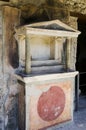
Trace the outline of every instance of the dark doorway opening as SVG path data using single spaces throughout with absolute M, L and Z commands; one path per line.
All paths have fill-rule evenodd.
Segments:
M 86 19 L 84 19 L 78 18 L 78 29 L 81 33 L 78 37 L 77 48 L 77 52 L 76 67 L 76 71 L 77 69 L 80 73 L 80 86 L 81 94 L 85 94 L 86 96 Z

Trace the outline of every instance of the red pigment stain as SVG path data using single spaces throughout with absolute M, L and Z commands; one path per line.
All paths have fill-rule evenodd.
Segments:
M 40 97 L 39 98 L 37 108 L 38 113 L 41 118 L 45 121 L 52 121 L 56 119 L 56 118 L 60 116 L 64 109 L 65 105 L 65 96 L 64 92 L 60 87 L 56 86 L 52 86 L 48 91 L 42 93 Z

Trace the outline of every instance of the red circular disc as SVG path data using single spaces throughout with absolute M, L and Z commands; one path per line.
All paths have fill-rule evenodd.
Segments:
M 47 92 L 43 92 L 39 98 L 37 108 L 38 113 L 41 118 L 46 121 L 51 121 L 55 119 L 60 116 L 64 109 L 65 105 L 65 95 L 63 91 L 60 87 L 56 86 L 52 86 Z

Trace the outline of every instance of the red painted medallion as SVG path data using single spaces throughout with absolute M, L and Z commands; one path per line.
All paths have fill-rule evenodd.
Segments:
M 52 86 L 48 91 L 42 93 L 40 97 L 39 98 L 37 108 L 38 113 L 41 118 L 46 121 L 51 121 L 55 119 L 60 116 L 64 109 L 65 105 L 65 95 L 63 91 L 60 87 L 56 86 Z

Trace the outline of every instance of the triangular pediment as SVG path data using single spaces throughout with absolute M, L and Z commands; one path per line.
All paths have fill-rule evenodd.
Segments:
M 26 33 L 29 34 L 44 35 L 49 36 L 53 36 L 68 37 L 76 37 L 81 33 L 77 30 L 76 30 L 60 21 L 61 20 L 51 20 L 53 21 L 40 22 L 31 24 L 25 25 L 21 27 L 19 27 L 19 30 L 24 29 L 22 30 L 26 30 Z M 20 32 L 21 34 L 21 31 Z

